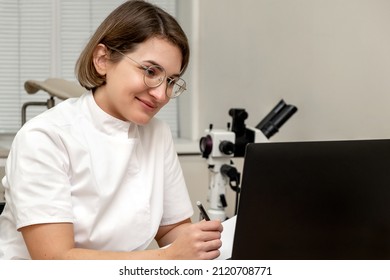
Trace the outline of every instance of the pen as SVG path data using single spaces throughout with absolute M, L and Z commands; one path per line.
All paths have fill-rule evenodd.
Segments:
M 201 202 L 199 201 L 197 201 L 197 206 L 199 209 L 203 217 L 206 221 L 210 221 L 210 219 L 208 215 Z

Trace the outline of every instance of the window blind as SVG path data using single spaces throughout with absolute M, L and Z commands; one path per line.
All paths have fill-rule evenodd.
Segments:
M 75 81 L 74 68 L 77 58 L 90 37 L 100 23 L 110 12 L 124 1 L 120 0 L 90 0 L 86 1 L 74 0 L 0 0 L 0 39 L 0 133 L 14 133 L 21 127 L 21 108 L 24 103 L 30 101 L 46 101 L 50 96 L 46 93 L 41 91 L 31 95 L 24 90 L 24 82 L 29 79 L 44 80 L 50 77 L 58 77 Z M 172 99 L 158 114 L 159 118 L 164 119 L 170 126 L 174 137 L 178 137 L 178 103 Z M 149 0 L 174 16 L 176 15 L 176 0 Z M 27 120 L 44 111 L 46 107 L 29 106 L 27 112 Z

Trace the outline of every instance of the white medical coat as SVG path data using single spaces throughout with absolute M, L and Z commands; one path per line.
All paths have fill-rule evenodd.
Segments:
M 68 99 L 26 123 L 16 135 L 6 165 L 6 176 L 2 179 L 5 187 L 6 206 L 0 218 L 0 259 L 29 259 L 30 257 L 20 233 L 16 230 L 29 224 L 73 222 L 76 247 L 101 250 L 126 251 L 143 250 L 150 244 L 160 226 L 176 223 L 192 216 L 193 212 L 177 155 L 175 151 L 169 127 L 161 121 L 154 118 L 146 126 L 140 126 L 119 120 L 107 114 L 95 103 L 92 93 L 88 92 L 78 99 Z

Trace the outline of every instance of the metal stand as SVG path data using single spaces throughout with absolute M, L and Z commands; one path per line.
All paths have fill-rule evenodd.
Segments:
M 45 106 L 49 109 L 55 106 L 55 101 L 53 97 L 51 97 L 45 102 L 37 102 L 31 101 L 33 102 L 28 102 L 24 103 L 21 110 L 22 114 L 22 126 L 25 124 L 26 120 L 26 115 L 27 107 L 30 106 Z

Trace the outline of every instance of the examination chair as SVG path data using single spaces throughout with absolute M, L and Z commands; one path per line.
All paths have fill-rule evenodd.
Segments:
M 50 96 L 46 102 L 39 102 L 33 101 L 29 102 L 25 102 L 22 107 L 22 126 L 26 121 L 26 112 L 28 106 L 46 106 L 48 109 L 55 106 L 55 102 L 54 97 L 63 100 L 69 98 L 82 96 L 81 95 L 87 90 L 76 82 L 58 78 L 49 78 L 44 81 L 31 80 L 27 80 L 24 85 L 25 89 L 28 94 L 33 94 L 41 90 L 47 92 Z

